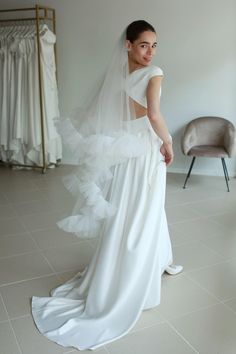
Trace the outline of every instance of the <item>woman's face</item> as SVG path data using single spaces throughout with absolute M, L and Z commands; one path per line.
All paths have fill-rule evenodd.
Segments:
M 157 37 L 155 32 L 149 31 L 145 31 L 140 34 L 138 38 L 132 44 L 128 39 L 126 43 L 126 44 L 128 51 L 129 58 L 133 63 L 134 64 L 143 66 L 147 66 L 151 64 L 152 59 L 156 52 L 157 41 Z

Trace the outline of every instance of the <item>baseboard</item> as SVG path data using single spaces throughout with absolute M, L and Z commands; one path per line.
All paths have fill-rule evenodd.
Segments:
M 192 170 L 191 175 L 197 175 L 214 176 L 224 176 L 223 171 L 219 170 L 205 170 L 193 169 L 193 172 Z M 167 172 L 172 173 L 187 174 L 188 170 L 189 169 L 177 168 L 171 166 L 167 168 Z M 228 171 L 229 173 L 229 177 L 236 177 L 236 171 Z
M 207 169 L 209 170 L 198 169 L 194 167 L 191 173 L 191 175 L 196 175 L 215 176 L 224 176 L 223 171 L 222 169 Z M 189 167 L 187 168 L 178 168 L 171 166 L 167 168 L 167 172 L 171 173 L 175 173 L 182 174 L 186 175 Z M 75 164 L 71 161 L 70 160 L 70 159 L 67 155 L 67 157 L 63 159 L 62 163 L 70 165 L 74 165 Z M 228 168 L 229 177 L 236 177 L 236 171 L 230 171 Z

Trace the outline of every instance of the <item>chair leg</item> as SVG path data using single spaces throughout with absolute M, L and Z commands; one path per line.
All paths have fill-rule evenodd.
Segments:
M 226 163 L 224 157 L 223 160 L 225 168 L 226 174 L 228 181 L 230 180 L 227 168 Z
M 189 178 L 194 164 L 196 157 L 193 157 L 189 170 L 184 183 L 183 189 L 187 188 L 186 187 L 186 185 L 188 178 Z
M 224 158 L 221 158 L 223 169 L 225 177 L 225 179 L 227 187 L 228 192 L 230 191 L 229 188 L 228 182 L 229 178 L 227 169 L 226 164 Z

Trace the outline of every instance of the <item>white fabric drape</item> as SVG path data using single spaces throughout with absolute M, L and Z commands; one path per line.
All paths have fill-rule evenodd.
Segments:
M 75 120 L 68 119 L 57 124 L 63 140 L 71 152 L 71 156 L 78 167 L 73 174 L 64 178 L 65 185 L 76 198 L 76 204 L 71 215 L 59 222 L 59 227 L 69 232 L 73 232 L 82 238 L 98 237 L 98 244 L 92 260 L 84 271 L 52 291 L 50 297 L 32 297 L 32 313 L 35 323 L 42 334 L 51 340 L 66 347 L 72 346 L 79 349 L 94 349 L 123 336 L 134 326 L 143 310 L 151 308 L 159 304 L 161 295 L 161 275 L 172 262 L 172 252 L 164 206 L 165 192 L 166 164 L 160 150 L 162 141 L 155 133 L 147 116 L 136 119 L 132 108 L 131 99 L 141 103 L 147 109 L 146 90 L 150 79 L 155 76 L 163 76 L 161 68 L 153 66 L 138 69 L 129 74 L 127 50 L 125 48 L 125 33 L 117 44 L 103 82 L 101 86 L 85 111 L 81 111 Z
M 79 167 L 77 172 L 65 178 L 66 187 L 78 198 L 72 215 L 59 222 L 59 227 L 84 237 L 100 236 L 94 256 L 86 269 L 51 292 L 51 297 L 32 297 L 32 314 L 36 325 L 42 334 L 51 340 L 66 347 L 72 346 L 81 350 L 98 348 L 123 336 L 135 325 L 142 311 L 159 305 L 161 298 L 161 275 L 173 261 L 172 250 L 164 206 L 166 179 L 166 165 L 160 150 L 162 142 L 153 129 L 147 116 L 123 122 L 122 135 L 108 137 L 104 135 L 90 137 L 87 141 L 66 121 L 63 126 L 63 138 L 74 151 Z M 151 77 L 164 75 L 162 70 L 154 65 L 135 71 L 126 77 L 125 91 L 127 96 L 147 107 L 146 88 Z M 89 166 L 91 151 L 96 158 L 92 159 L 99 177 L 79 163 L 81 159 Z M 105 170 L 104 166 L 109 166 L 109 170 Z M 84 146 L 84 150 L 78 148 Z
M 39 94 L 38 59 L 36 32 L 35 25 L 23 25 L 19 26 L 5 26 L 0 29 L 0 75 L 1 79 L 0 84 L 0 159 L 3 161 L 10 161 L 25 164 L 42 164 L 42 145 Z M 62 150 L 61 139 L 54 126 L 54 118 L 59 116 L 57 84 L 56 82 L 54 48 L 56 37 L 45 24 L 40 29 L 41 60 L 44 109 L 45 141 L 46 149 L 46 158 L 47 164 L 56 163 L 62 156 Z
M 159 305 L 161 297 L 161 276 L 167 266 L 171 264 L 173 260 L 170 240 L 164 207 L 165 191 L 166 165 L 160 152 L 161 142 L 152 129 L 147 117 L 143 117 L 132 122 L 132 131 L 139 137 L 147 141 L 147 154 L 136 158 L 132 158 L 114 167 L 113 174 L 107 197 L 110 203 L 117 206 L 116 214 L 104 222 L 96 251 L 90 263 L 83 273 L 79 273 L 72 279 L 52 291 L 50 297 L 32 297 L 32 313 L 36 324 L 41 333 L 51 340 L 66 347 L 72 346 L 81 350 L 97 348 L 123 336 L 134 326 L 143 310 Z

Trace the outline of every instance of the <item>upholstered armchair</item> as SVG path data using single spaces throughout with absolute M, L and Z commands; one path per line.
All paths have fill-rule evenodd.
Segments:
M 196 157 L 214 157 L 221 158 L 227 189 L 229 192 L 229 183 L 228 185 L 229 177 L 225 159 L 225 157 L 231 157 L 235 155 L 236 151 L 236 133 L 234 125 L 229 121 L 223 118 L 211 116 L 203 116 L 205 117 L 200 117 L 193 120 L 188 123 L 185 129 L 182 137 L 181 146 L 183 154 L 188 156 L 192 156 L 192 160 L 190 166 L 183 188 L 185 188 L 187 181 L 190 176 Z

